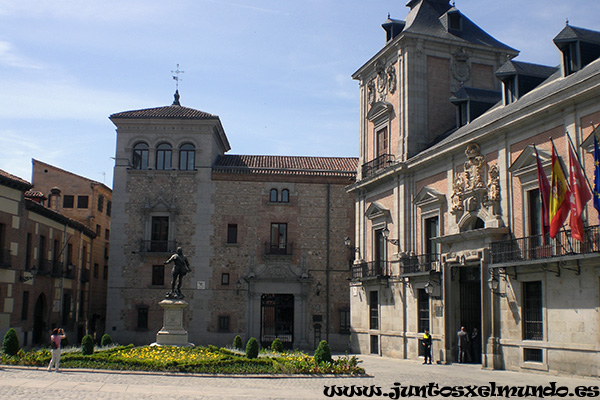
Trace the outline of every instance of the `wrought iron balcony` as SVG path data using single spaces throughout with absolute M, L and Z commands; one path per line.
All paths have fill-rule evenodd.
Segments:
M 275 243 L 265 242 L 265 255 L 293 255 L 293 243 Z
M 142 240 L 140 251 L 143 252 L 171 252 L 171 253 L 176 251 L 176 241 L 156 240 Z
M 55 263 L 51 260 L 39 260 L 38 263 L 37 270 L 37 274 L 40 275 L 48 275 L 52 273 L 53 271 L 53 263 Z
M 372 277 L 389 276 L 390 274 L 390 267 L 389 262 L 383 261 L 373 261 L 354 265 L 352 269 L 352 279 L 360 279 Z
M 379 171 L 384 169 L 391 165 L 395 162 L 395 156 L 391 154 L 384 154 L 362 165 L 362 179 L 366 178 L 378 172 Z
M 428 272 L 433 269 L 435 269 L 435 265 L 440 259 L 440 254 L 434 253 L 428 254 L 416 255 L 401 257 L 400 262 L 400 274 L 406 274 L 423 273 Z
M 547 238 L 545 245 L 542 235 L 537 235 L 490 243 L 491 264 L 522 262 L 539 260 L 557 257 L 570 256 L 574 255 L 596 253 L 600 251 L 600 233 L 599 226 L 584 227 L 583 243 L 573 238 L 570 230 L 560 231 L 554 239 Z

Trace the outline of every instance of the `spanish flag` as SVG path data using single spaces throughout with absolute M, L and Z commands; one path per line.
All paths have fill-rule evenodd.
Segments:
M 569 186 L 559 159 L 556 155 L 555 149 L 553 144 L 552 151 L 551 186 L 551 192 L 549 202 L 550 238 L 554 238 L 562 226 L 568 215 L 570 207 L 570 193 Z
M 580 242 L 584 242 L 584 232 L 582 214 L 586 204 L 591 199 L 591 194 L 588 188 L 587 181 L 580 163 L 571 146 L 569 146 L 569 157 L 570 173 L 569 175 L 571 191 L 570 205 L 571 211 L 570 218 L 571 236 Z

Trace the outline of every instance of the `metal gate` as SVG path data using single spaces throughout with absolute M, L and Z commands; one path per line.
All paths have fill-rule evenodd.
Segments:
M 480 363 L 481 343 L 481 292 L 480 267 L 460 267 L 460 326 L 464 326 L 471 337 L 474 329 L 478 330 L 479 334 L 471 344 L 468 354 L 469 362 Z
M 273 341 L 278 337 L 285 349 L 291 349 L 293 345 L 294 313 L 294 295 L 290 294 L 263 294 L 261 297 L 261 346 L 266 348 L 270 346 Z

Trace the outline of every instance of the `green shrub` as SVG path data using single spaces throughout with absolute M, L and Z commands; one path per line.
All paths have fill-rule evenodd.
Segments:
M 253 359 L 258 357 L 259 349 L 259 345 L 257 340 L 253 337 L 251 337 L 248 341 L 246 347 L 246 357 L 250 359 Z
M 104 347 L 113 344 L 113 341 L 110 335 L 108 334 L 104 334 L 101 339 L 101 346 Z
M 277 338 L 272 342 L 271 347 L 271 349 L 272 351 L 282 353 L 283 351 L 283 345 L 279 338 Z
M 233 348 L 236 349 L 243 349 L 243 343 L 241 338 L 240 335 L 236 335 L 233 342 Z
M 12 328 L 10 328 L 5 335 L 2 345 L 2 353 L 3 353 L 9 356 L 13 356 L 17 354 L 20 348 L 19 340 L 16 331 Z
M 332 362 L 331 351 L 327 341 L 323 340 L 322 340 L 315 351 L 314 358 L 315 362 L 318 364 L 322 362 Z
M 82 354 L 85 355 L 90 355 L 94 353 L 94 342 L 92 336 L 88 334 L 83 337 L 81 346 Z

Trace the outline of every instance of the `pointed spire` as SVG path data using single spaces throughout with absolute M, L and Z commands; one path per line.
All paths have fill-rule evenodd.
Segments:
M 178 91 L 177 89 L 174 95 L 174 100 L 172 104 L 172 106 L 181 106 L 180 101 L 179 102 L 180 96 Z

